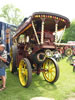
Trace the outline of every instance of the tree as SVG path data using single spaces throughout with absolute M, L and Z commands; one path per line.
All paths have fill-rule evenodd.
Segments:
M 12 24 L 16 25 L 20 24 L 24 17 L 21 15 L 21 12 L 19 8 L 16 8 L 12 5 L 7 4 L 7 5 L 4 6 L 0 9 L 2 10 L 0 16 L 0 17 L 4 18 L 4 20 L 10 24 Z
M 75 41 L 75 21 L 74 19 L 71 23 L 70 28 L 66 29 L 66 30 L 62 39 L 62 42 Z

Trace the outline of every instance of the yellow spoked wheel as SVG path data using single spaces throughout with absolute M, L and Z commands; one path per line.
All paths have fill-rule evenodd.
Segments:
M 17 51 L 17 47 L 13 45 L 10 50 L 10 55 L 11 59 L 10 66 L 10 72 L 13 73 L 17 71 L 16 62 L 16 57 Z
M 43 64 L 43 68 L 45 71 L 44 70 L 43 75 L 46 81 L 50 83 L 53 83 L 57 81 L 59 76 L 59 68 L 57 64 L 56 65 L 56 61 L 52 58 L 46 58 L 46 59 Z
M 32 78 L 32 72 L 31 65 L 28 59 L 26 58 L 25 58 L 21 60 L 19 66 L 19 78 L 20 82 L 23 87 L 27 87 L 31 84 Z

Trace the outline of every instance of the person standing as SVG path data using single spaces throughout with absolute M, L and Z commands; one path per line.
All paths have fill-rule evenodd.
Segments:
M 5 64 L 7 61 L 7 51 L 5 49 L 5 45 L 4 44 L 0 44 L 0 77 L 2 80 L 2 84 L 0 86 L 0 91 L 4 90 L 6 87 L 6 77 L 5 72 L 6 64 Z

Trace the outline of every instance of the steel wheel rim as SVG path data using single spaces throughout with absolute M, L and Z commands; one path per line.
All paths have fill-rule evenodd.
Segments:
M 54 63 L 51 59 L 46 59 L 44 63 L 43 64 L 43 68 L 45 71 L 44 73 L 43 71 L 44 78 L 49 82 L 53 82 L 56 76 L 56 67 Z
M 25 60 L 21 60 L 20 64 L 19 65 L 19 76 L 20 84 L 21 82 L 22 86 L 26 86 L 28 78 L 28 71 L 26 67 L 27 66 L 24 61 Z

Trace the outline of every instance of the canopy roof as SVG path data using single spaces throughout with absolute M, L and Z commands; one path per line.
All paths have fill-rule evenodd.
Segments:
M 52 32 L 55 32 L 55 24 L 58 23 L 58 31 L 62 29 L 66 26 L 67 29 L 70 25 L 70 22 L 68 18 L 64 16 L 58 14 L 45 12 L 36 12 L 32 14 L 33 15 L 28 18 L 25 18 L 22 23 L 18 26 L 16 33 L 16 36 L 15 34 L 14 38 L 25 32 L 26 33 L 32 33 L 33 31 L 32 24 L 32 20 L 34 22 L 35 28 L 37 32 L 40 32 L 41 31 L 41 27 L 42 19 L 45 19 L 44 31 L 50 32 L 54 33 Z

